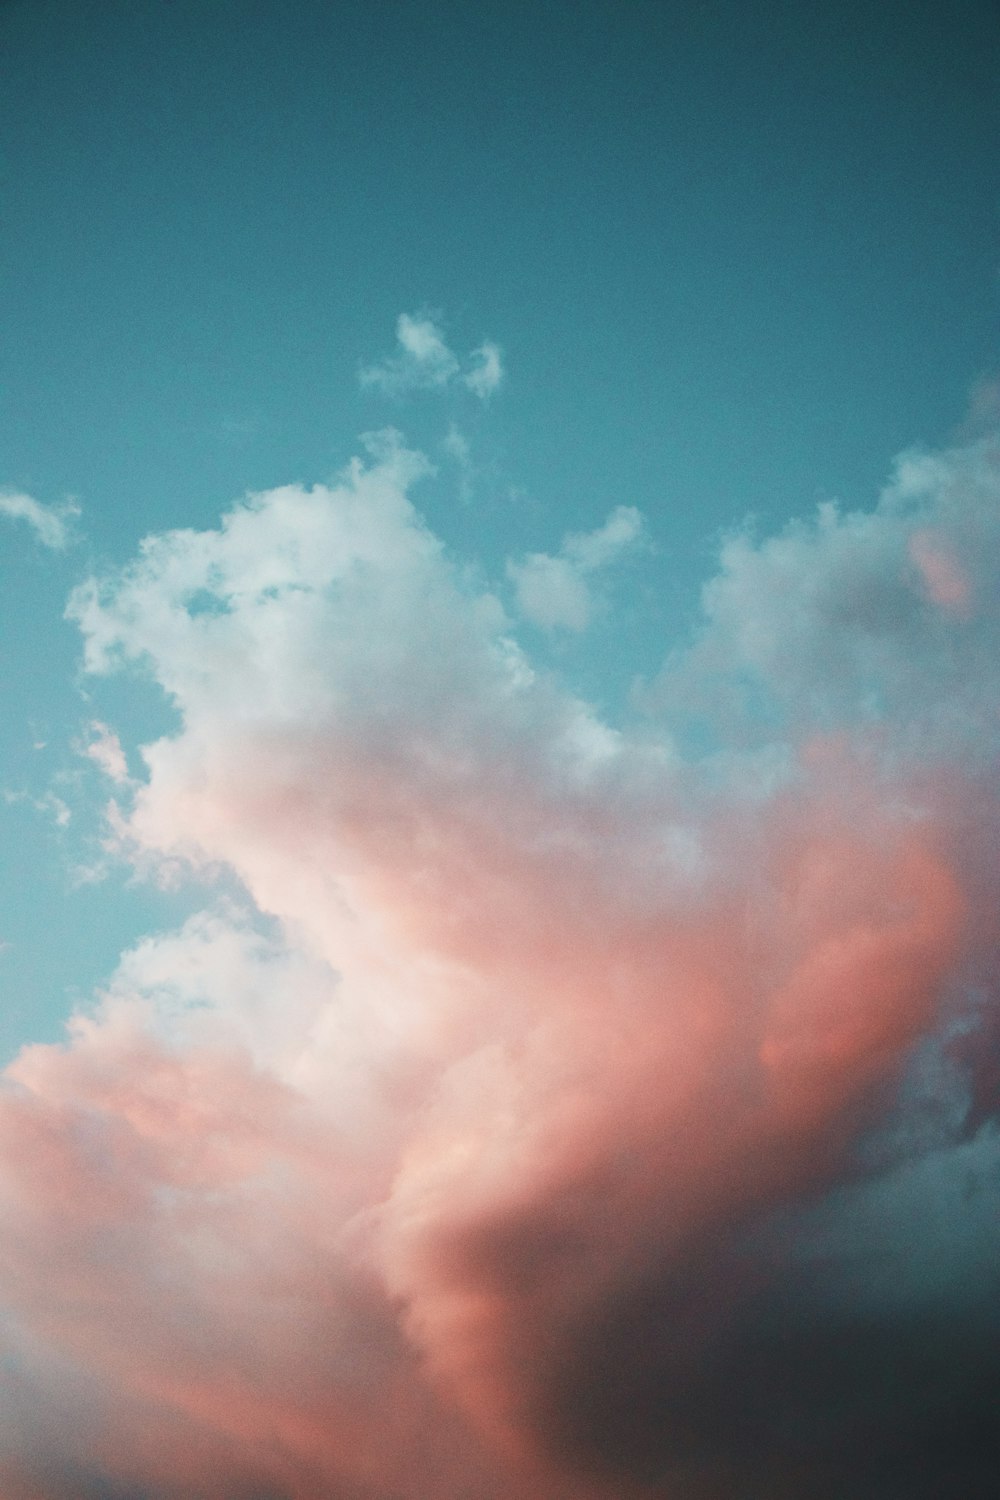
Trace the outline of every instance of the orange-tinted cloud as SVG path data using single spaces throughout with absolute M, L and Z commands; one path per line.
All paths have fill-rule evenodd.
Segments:
M 697 642 L 648 695 L 668 722 L 616 731 L 525 658 L 501 602 L 451 566 L 405 496 L 422 462 L 387 440 L 332 489 L 271 491 L 236 508 L 217 531 L 153 537 L 136 565 L 74 597 L 94 671 L 139 659 L 177 706 L 179 729 L 151 746 L 118 833 L 139 869 L 225 868 L 247 893 L 126 954 L 107 992 L 58 1047 L 28 1047 L 8 1070 L 0 1097 L 1 1368 L 11 1396 L 0 1429 L 11 1496 L 134 1495 L 302 1500 L 536 1500 L 747 1493 L 869 1493 L 893 1453 L 918 1500 L 956 1471 L 960 1410 L 976 1433 L 990 1373 L 988 1276 L 961 1229 L 939 1223 L 929 1167 L 924 1227 L 943 1266 L 976 1265 L 975 1275 L 907 1272 L 893 1236 L 915 1211 L 899 1187 L 912 1163 L 963 1152 L 972 1193 L 995 1194 L 986 1069 L 996 932 L 995 619 L 928 609 L 912 540 L 932 530 L 984 600 L 997 481 L 983 448 L 905 461 L 878 510 L 728 545 Z M 699 714 L 717 726 L 711 752 L 685 760 L 672 736 Z M 845 1227 L 870 1193 L 886 1205 L 856 1245 Z M 887 1398 L 882 1348 L 898 1352 L 899 1393 Z M 906 1306 L 871 1269 L 897 1263 Z M 37 1391 L 60 1416 L 56 1435 L 37 1417 Z

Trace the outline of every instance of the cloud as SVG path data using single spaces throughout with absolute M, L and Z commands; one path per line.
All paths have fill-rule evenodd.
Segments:
M 487 341 L 474 351 L 470 357 L 473 362 L 472 367 L 463 377 L 464 384 L 482 400 L 486 400 L 501 384 L 503 377 L 503 370 L 501 352 L 497 344 Z
M 222 872 L 246 893 L 136 947 L 61 1046 L 28 1047 L 8 1070 L 0 1096 L 0 1488 L 14 1495 L 153 1494 L 166 1500 L 319 1500 L 515 1500 L 716 1500 L 736 1493 L 987 1497 L 996 1472 L 998 1131 L 994 1057 L 997 1041 L 997 453 L 986 443 L 905 459 L 874 511 L 843 516 L 830 509 L 772 538 L 727 541 L 696 638 L 648 688 L 649 721 L 615 728 L 527 657 L 497 596 L 449 558 L 408 498 L 427 462 L 385 434 L 333 484 L 249 495 L 212 530 L 157 534 L 130 565 L 81 585 L 70 602 L 92 673 L 142 668 L 175 705 L 178 729 L 143 749 L 144 779 L 129 788 L 122 835 L 137 864 Z M 566 538 L 555 560 L 585 583 L 639 537 L 639 516 L 623 506 L 600 529 Z M 712 727 L 696 756 L 680 753 L 691 718 Z
M 580 633 L 590 624 L 596 600 L 589 576 L 616 561 L 621 554 L 638 543 L 643 533 L 642 517 L 635 507 L 617 506 L 602 526 L 589 533 L 571 534 L 565 538 L 558 554 L 531 553 L 519 561 L 510 560 L 506 574 L 514 584 L 518 608 L 524 617 L 544 629 L 566 629 Z
M 72 818 L 71 811 L 63 799 L 50 789 L 40 796 L 36 796 L 26 791 L 5 789 L 3 793 L 4 799 L 9 805 L 26 804 L 38 812 L 52 819 L 57 827 L 62 828 L 67 827 Z
M 487 401 L 503 381 L 502 353 L 495 343 L 487 341 L 470 353 L 464 373 L 460 361 L 446 344 L 442 330 L 432 317 L 426 314 L 409 315 L 404 313 L 397 319 L 397 340 L 400 350 L 398 354 L 359 372 L 362 387 L 373 387 L 389 395 L 398 396 L 421 390 L 439 390 L 456 384 L 465 387 L 483 401 Z
M 995 440 L 982 440 L 942 454 L 911 452 L 901 456 L 875 510 L 841 514 L 830 504 L 759 544 L 745 531 L 731 536 L 722 547 L 720 571 L 702 590 L 703 625 L 693 648 L 672 653 L 645 703 L 678 721 L 691 715 L 705 719 L 723 739 L 781 740 L 806 728 L 887 734 L 896 742 L 954 754 L 959 743 L 970 757 L 994 745 L 991 703 L 999 685 L 1000 626 L 990 598 L 994 583 L 992 555 L 999 541 Z
M 118 736 L 109 726 L 98 721 L 93 721 L 89 727 L 92 738 L 83 748 L 82 753 L 96 764 L 105 775 L 118 785 L 126 785 L 130 780 L 126 756 Z
M 37 539 L 43 546 L 56 551 L 65 550 L 74 541 L 72 521 L 81 514 L 80 507 L 74 502 L 67 502 L 59 507 L 47 506 L 22 492 L 2 491 L 0 495 L 0 514 L 10 519 L 25 521 L 34 532 Z
M 455 423 L 451 423 L 442 443 L 443 450 L 456 467 L 458 478 L 458 493 L 461 500 L 466 503 L 471 502 L 477 470 L 472 456 L 472 448 L 468 439 Z

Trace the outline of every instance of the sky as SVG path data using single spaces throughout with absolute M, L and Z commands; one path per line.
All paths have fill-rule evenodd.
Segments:
M 1000 434 L 997 13 L 993 4 L 578 3 L 0 0 L 0 1500 L 922 1500 L 995 1494 L 999 1284 Z

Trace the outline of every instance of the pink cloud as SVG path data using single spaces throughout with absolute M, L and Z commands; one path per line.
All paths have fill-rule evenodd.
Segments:
M 983 699 L 996 683 L 995 620 L 969 617 L 959 646 L 912 587 L 915 536 L 990 568 L 996 479 L 979 448 L 906 461 L 877 510 L 727 545 L 698 640 L 652 691 L 672 725 L 712 697 L 731 736 L 701 762 L 682 760 L 668 729 L 615 730 L 528 662 L 497 599 L 453 568 L 406 498 L 422 462 L 387 440 L 335 486 L 251 496 L 211 532 L 152 537 L 136 564 L 74 596 L 92 671 L 139 659 L 177 706 L 179 730 L 148 747 L 121 834 L 140 867 L 225 868 L 247 891 L 247 912 L 223 904 L 126 954 L 107 992 L 58 1047 L 28 1047 L 7 1071 L 0 1099 L 0 1268 L 21 1412 L 5 1436 L 12 1495 L 72 1496 L 75 1470 L 172 1497 L 404 1500 L 567 1500 L 734 1493 L 735 1475 L 786 1486 L 809 1370 L 771 1354 L 770 1337 L 793 1352 L 810 1318 L 833 1349 L 844 1336 L 827 1303 L 787 1304 L 809 1252 L 802 1207 L 855 1191 L 871 1129 L 890 1116 L 919 1051 L 984 1009 L 996 936 L 995 731 Z M 27 1395 L 42 1384 L 75 1416 L 59 1446 L 33 1428 Z M 864 1456 L 825 1457 L 814 1439 L 842 1492 Z
M 968 578 L 950 551 L 930 531 L 922 530 L 913 533 L 909 542 L 909 556 L 919 571 L 928 595 L 932 602 L 944 611 L 961 616 L 968 614 L 971 597 L 971 586 Z

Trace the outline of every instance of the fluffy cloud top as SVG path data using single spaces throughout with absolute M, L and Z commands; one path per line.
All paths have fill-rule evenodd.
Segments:
M 72 522 L 80 513 L 80 507 L 72 501 L 58 507 L 46 506 L 24 492 L 0 492 L 0 515 L 13 520 L 23 520 L 29 525 L 42 545 L 53 550 L 64 550 L 73 542 Z
M 998 453 L 990 443 L 904 461 L 877 509 L 727 543 L 696 642 L 672 658 L 646 696 L 666 727 L 614 728 L 528 660 L 498 599 L 450 561 L 409 500 L 425 461 L 388 440 L 329 487 L 275 489 L 237 504 L 215 530 L 150 536 L 132 565 L 78 588 L 71 602 L 92 673 L 141 664 L 177 708 L 178 729 L 147 748 L 122 835 L 137 864 L 235 874 L 247 894 L 127 953 L 105 996 L 74 1021 L 64 1045 L 28 1047 L 8 1070 L 0 1097 L 0 1491 L 13 1500 L 120 1494 L 183 1500 L 460 1500 L 636 1500 L 803 1494 L 987 1498 L 998 1460 L 993 1404 L 998 1370 L 996 1039 Z M 638 515 L 624 507 L 549 559 L 584 581 L 639 536 Z M 672 735 L 698 716 L 716 726 L 711 751 L 685 762 Z M 434 339 L 409 329 L 411 359 L 441 365 Z
M 399 353 L 373 366 L 364 368 L 360 375 L 361 385 L 376 388 L 390 395 L 402 395 L 412 391 L 440 389 L 457 384 L 469 390 L 484 402 L 497 390 L 503 379 L 502 353 L 495 343 L 486 341 L 469 354 L 464 371 L 459 359 L 446 344 L 442 330 L 429 315 L 410 315 L 403 313 L 397 320 L 397 338 Z

